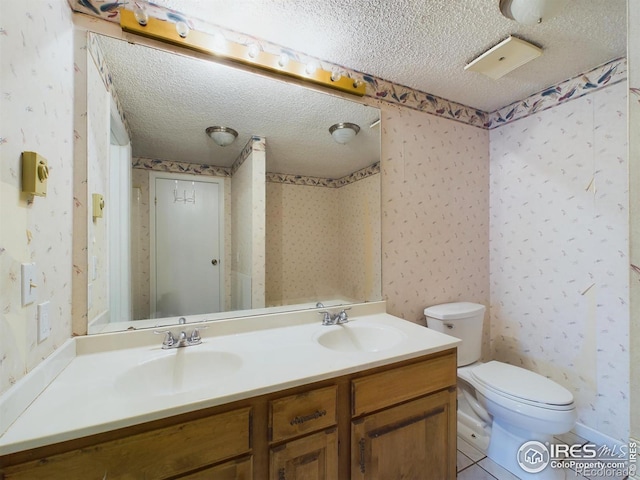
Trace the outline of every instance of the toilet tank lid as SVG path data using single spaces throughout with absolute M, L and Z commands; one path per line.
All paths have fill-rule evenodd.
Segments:
M 485 309 L 485 305 L 469 302 L 452 302 L 454 303 L 449 303 L 431 306 L 424 309 L 425 316 L 442 320 L 452 320 L 464 318 L 483 312 Z

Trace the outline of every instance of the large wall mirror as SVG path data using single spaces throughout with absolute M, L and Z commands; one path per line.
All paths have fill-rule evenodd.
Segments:
M 380 112 L 376 108 L 237 68 L 90 33 L 90 60 L 87 73 L 88 179 L 89 202 L 105 201 L 102 218 L 90 207 L 88 252 L 89 276 L 89 333 L 94 333 L 175 323 L 182 316 L 194 321 L 294 309 L 315 308 L 317 301 L 328 306 L 379 300 L 381 296 L 380 231 Z M 346 144 L 337 143 L 329 132 L 330 126 L 346 122 L 360 126 L 358 134 Z M 227 127 L 238 133 L 226 136 L 233 143 L 222 146 L 206 133 L 208 127 Z

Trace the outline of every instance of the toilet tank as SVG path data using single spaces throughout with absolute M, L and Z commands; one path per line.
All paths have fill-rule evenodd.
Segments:
M 457 352 L 458 366 L 464 366 L 479 361 L 481 354 L 483 322 L 485 309 L 484 305 L 468 302 L 456 302 L 437 305 L 425 308 L 424 313 L 426 317 L 428 328 L 447 334 L 462 340 Z

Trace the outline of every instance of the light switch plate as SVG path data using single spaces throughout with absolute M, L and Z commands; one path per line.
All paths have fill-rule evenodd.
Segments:
M 51 325 L 49 313 L 50 302 L 47 301 L 37 305 L 38 343 L 41 343 L 49 337 L 51 330 Z
M 22 289 L 22 306 L 28 305 L 34 302 L 37 298 L 36 269 L 36 263 L 25 263 L 21 265 Z

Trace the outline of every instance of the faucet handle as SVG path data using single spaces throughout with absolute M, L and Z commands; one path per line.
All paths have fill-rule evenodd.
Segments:
M 196 344 L 201 343 L 202 339 L 200 335 L 200 330 L 203 330 L 208 328 L 208 326 L 200 326 L 202 327 L 197 327 L 193 329 L 193 330 L 189 336 L 188 340 L 190 344 Z
M 352 308 L 350 307 L 342 309 L 336 316 L 337 318 L 337 323 L 347 323 L 348 321 L 348 316 L 346 312 Z
M 157 331 L 157 330 L 153 332 L 155 333 L 153 334 L 166 334 L 162 344 L 164 348 L 165 347 L 169 347 L 174 345 L 176 341 L 171 331 L 169 330 L 161 330 Z
M 323 319 L 322 324 L 325 325 L 331 325 L 334 323 L 332 318 L 330 312 L 326 311 L 321 311 L 316 313 L 323 315 Z

